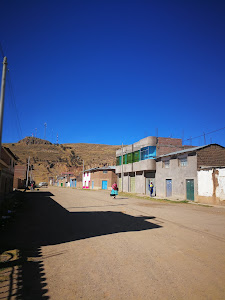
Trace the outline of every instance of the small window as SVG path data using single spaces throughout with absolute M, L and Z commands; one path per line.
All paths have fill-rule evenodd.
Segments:
M 180 159 L 179 160 L 179 165 L 182 167 L 184 167 L 188 165 L 187 158 L 182 158 Z
M 104 175 L 105 174 L 109 172 L 106 170 L 103 171 Z
M 170 164 L 170 160 L 165 161 L 163 163 L 163 167 L 165 168 L 169 168 Z

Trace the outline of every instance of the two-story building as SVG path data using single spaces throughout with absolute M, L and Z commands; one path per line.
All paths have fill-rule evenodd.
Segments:
M 118 177 L 119 189 L 121 191 L 145 194 L 149 194 L 149 185 L 151 181 L 153 183 L 154 187 L 153 195 L 155 195 L 155 189 L 156 185 L 155 183 L 156 163 L 155 158 L 160 155 L 174 151 L 181 150 L 185 148 L 191 146 L 182 146 L 182 140 L 174 138 L 165 138 L 161 137 L 149 136 L 131 145 L 126 146 L 116 151 L 116 156 L 117 162 L 116 169 L 116 173 Z

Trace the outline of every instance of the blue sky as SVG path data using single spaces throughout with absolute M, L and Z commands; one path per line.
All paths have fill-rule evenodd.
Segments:
M 7 57 L 14 97 L 7 79 L 3 133 L 3 142 L 16 142 L 20 139 L 34 134 L 37 127 L 37 137 L 44 138 L 44 123 L 47 122 L 46 139 L 56 143 L 57 132 L 59 136 L 59 143 L 73 143 L 82 142 L 118 145 L 122 143 L 130 144 L 150 135 L 155 135 L 157 128 L 159 136 L 189 139 L 225 127 L 225 1 L 189 0 L 134 1 L 116 0 L 112 1 L 40 0 L 1 0 L 0 40 L 4 53 Z M 225 146 L 225 129 L 206 135 L 206 143 L 218 143 Z M 204 145 L 204 138 L 200 137 L 192 140 L 192 145 Z

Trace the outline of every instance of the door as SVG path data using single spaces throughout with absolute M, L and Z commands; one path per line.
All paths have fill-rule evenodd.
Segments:
M 94 187 L 94 181 L 92 181 L 92 190 Z
M 107 188 L 107 181 L 103 180 L 102 183 L 102 189 L 106 190 Z
M 63 183 L 61 183 L 61 187 L 63 187 Z
M 194 200 L 194 180 L 192 179 L 187 179 L 186 182 L 186 190 L 187 200 L 195 201 Z
M 170 179 L 166 179 L 166 197 L 171 197 L 172 195 L 172 180 Z
M 156 194 L 155 182 L 155 178 L 146 178 L 146 195 L 150 195 L 150 191 L 149 186 L 152 181 L 153 187 L 153 196 L 157 195 Z
M 135 193 L 135 177 L 130 177 L 130 191 L 131 193 Z

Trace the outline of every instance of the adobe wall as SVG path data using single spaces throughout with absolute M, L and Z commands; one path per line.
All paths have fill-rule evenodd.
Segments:
M 201 166 L 214 166 L 218 167 L 221 166 L 225 166 L 225 148 L 222 147 L 218 145 L 211 145 L 209 146 L 199 150 L 197 153 L 197 167 L 199 170 Z

